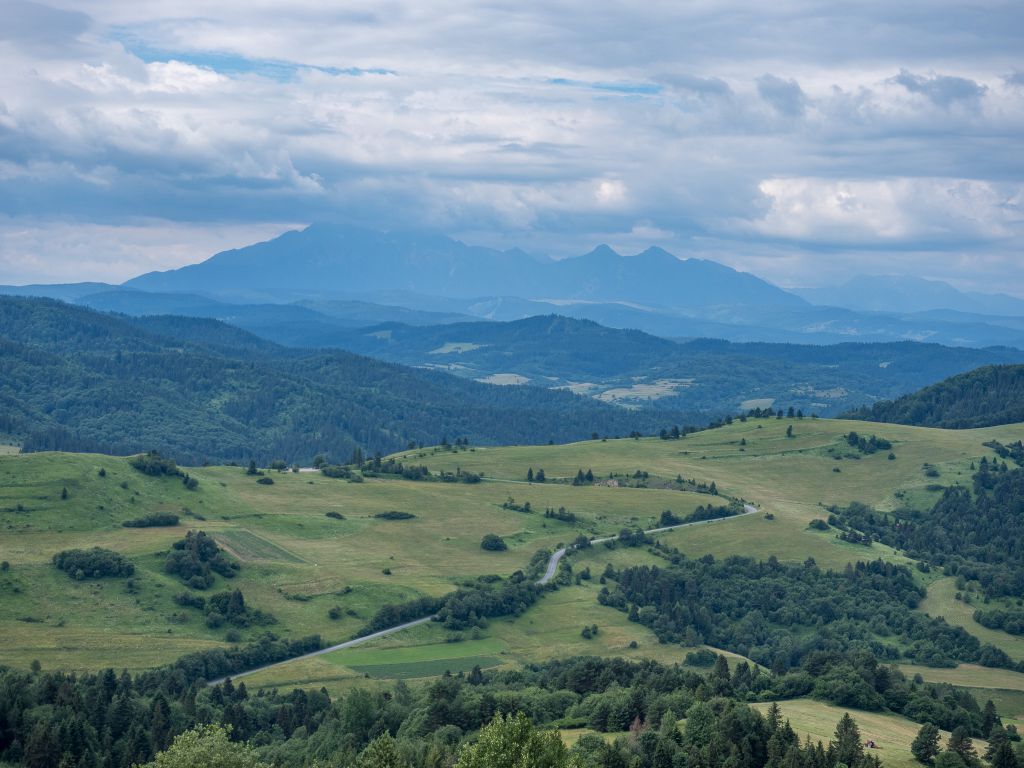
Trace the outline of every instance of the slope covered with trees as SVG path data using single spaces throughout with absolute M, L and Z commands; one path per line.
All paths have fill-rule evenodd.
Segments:
M 0 302 L 0 431 L 21 438 L 24 450 L 84 450 L 124 454 L 155 449 L 182 462 L 267 460 L 308 461 L 321 452 L 346 459 L 357 446 L 368 452 L 391 452 L 414 442 L 437 443 L 444 438 L 464 437 L 475 443 L 542 443 L 581 439 L 591 435 L 657 431 L 667 420 L 684 421 L 686 417 L 633 413 L 564 392 L 528 387 L 498 387 L 377 361 L 343 351 L 287 350 L 217 321 L 174 317 L 127 318 L 99 313 L 50 300 L 1 297 Z
M 953 429 L 977 428 L 1024 421 L 1024 365 L 989 365 L 948 379 L 892 401 L 881 402 L 852 412 L 847 417 L 864 420 Z

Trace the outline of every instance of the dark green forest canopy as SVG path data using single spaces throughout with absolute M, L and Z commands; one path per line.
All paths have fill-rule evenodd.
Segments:
M 953 429 L 979 428 L 1024 421 L 1024 365 L 989 365 L 948 379 L 892 401 L 885 401 L 850 412 L 847 418 L 930 427 Z
M 909 556 L 943 568 L 947 574 L 978 582 L 987 598 L 1024 596 L 1024 550 L 1020 547 L 1024 539 L 1024 469 L 1010 469 L 1004 464 L 983 460 L 974 476 L 973 489 L 949 487 L 928 513 L 905 508 L 882 514 L 862 504 L 853 504 L 843 508 L 835 507 L 830 510 L 841 527 L 854 529 L 876 540 L 903 551 Z
M 284 653 L 295 655 L 305 647 L 267 640 L 228 656 L 223 650 L 195 654 L 165 668 L 133 676 L 111 670 L 90 674 L 0 669 L 0 760 L 35 768 L 63 765 L 124 766 L 145 762 L 169 745 L 175 735 L 202 722 L 230 725 L 232 739 L 256 744 L 266 764 L 356 766 L 358 755 L 380 734 L 393 734 L 409 768 L 429 768 L 453 764 L 463 745 L 496 716 L 521 712 L 540 726 L 581 725 L 603 732 L 634 730 L 634 736 L 608 745 L 601 739 L 584 741 L 576 750 L 581 765 L 596 768 L 661 768 L 677 755 L 696 768 L 762 768 L 779 764 L 771 758 L 794 750 L 808 768 L 836 768 L 843 758 L 851 768 L 869 768 L 850 744 L 848 756 L 813 744 L 803 745 L 778 717 L 763 716 L 743 703 L 751 698 L 785 698 L 810 685 L 841 689 L 855 683 L 836 677 L 835 670 L 856 681 L 878 701 L 945 728 L 962 726 L 967 734 L 982 735 L 994 725 L 971 696 L 950 686 L 918 683 L 864 655 L 820 655 L 809 658 L 807 671 L 776 676 L 742 662 L 732 670 L 721 656 L 707 674 L 648 661 L 575 657 L 507 671 L 446 675 L 415 689 L 402 682 L 387 690 L 354 689 L 333 701 L 325 690 L 249 693 L 243 680 L 208 687 L 202 677 L 239 663 L 266 663 Z M 680 730 L 675 725 L 680 716 L 688 719 Z
M 980 641 L 962 629 L 912 610 L 925 595 L 908 568 L 878 561 L 859 563 L 843 572 L 823 571 L 811 563 L 795 566 L 736 557 L 717 562 L 711 555 L 693 560 L 675 554 L 667 567 L 645 566 L 626 568 L 613 576 L 616 583 L 601 590 L 600 602 L 629 612 L 631 618 L 650 627 L 662 640 L 690 645 L 705 643 L 744 655 L 779 672 L 798 665 L 813 651 L 843 652 L 861 650 L 891 662 L 907 658 L 926 665 L 951 666 L 957 661 L 986 661 Z
M 688 423 L 686 414 L 632 412 L 565 392 L 532 387 L 500 387 L 382 362 L 340 351 L 288 350 L 216 321 L 174 317 L 129 318 L 103 314 L 50 300 L 0 296 L 0 431 L 23 438 L 23 450 L 72 450 L 125 454 L 154 449 L 185 464 L 273 459 L 307 462 L 320 452 L 344 460 L 357 446 L 371 454 L 393 452 L 413 442 L 436 444 L 443 439 L 468 438 L 471 443 L 498 444 L 563 442 L 600 435 L 650 434 L 669 423 Z

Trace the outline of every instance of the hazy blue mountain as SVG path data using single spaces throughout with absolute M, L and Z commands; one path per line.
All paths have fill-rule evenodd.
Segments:
M 102 291 L 116 289 L 114 285 L 98 282 L 84 282 L 80 283 L 58 284 L 32 284 L 19 286 L 7 285 L 0 285 L 0 295 L 24 296 L 50 298 L 68 301 L 73 301 L 83 296 Z
M 248 331 L 266 339 L 292 347 L 338 347 L 338 336 L 353 328 L 389 322 L 402 322 L 410 325 L 425 324 L 439 325 L 448 322 L 469 319 L 469 316 L 420 311 L 396 306 L 387 306 L 355 301 L 319 301 L 300 304 L 238 304 L 222 302 L 200 295 L 184 293 L 153 293 L 128 289 L 118 289 L 83 296 L 73 303 L 107 312 L 115 312 L 134 316 L 175 315 L 216 319 Z
M 963 292 L 944 282 L 911 276 L 876 275 L 856 277 L 840 285 L 794 291 L 814 304 L 880 312 L 908 313 L 935 310 L 947 310 L 988 315 L 1024 315 L 1024 300 L 1004 294 L 987 294 Z
M 220 253 L 201 263 L 166 272 L 150 273 L 126 282 L 126 287 L 155 292 L 199 292 L 233 300 L 282 301 L 336 297 L 357 297 L 385 291 L 405 291 L 433 296 L 469 298 L 499 294 L 529 298 L 628 301 L 643 305 L 676 306 L 709 306 L 723 302 L 794 307 L 803 306 L 805 301 L 753 276 L 711 262 L 695 259 L 681 260 L 660 249 L 653 248 L 633 257 L 623 257 L 604 245 L 582 256 L 558 261 L 534 258 L 520 251 L 501 251 L 468 245 L 440 235 L 411 232 L 382 233 L 328 224 L 315 224 L 300 232 L 289 232 L 267 242 Z

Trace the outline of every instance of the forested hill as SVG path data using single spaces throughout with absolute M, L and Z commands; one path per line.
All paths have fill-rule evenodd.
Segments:
M 849 418 L 921 426 L 957 429 L 976 428 L 1024 421 L 1024 365 L 994 365 L 979 368 L 950 378 L 892 401 L 883 401 L 848 414 Z
M 564 392 L 530 387 L 499 387 L 378 361 L 345 352 L 286 349 L 214 320 L 172 317 L 129 318 L 104 314 L 46 299 L 0 297 L 0 432 L 22 439 L 24 450 L 85 450 L 125 454 L 155 448 L 187 463 L 259 460 L 309 461 L 318 452 L 345 460 L 357 445 L 367 452 L 387 452 L 406 447 L 410 441 L 433 443 L 462 436 L 472 443 L 494 444 L 563 442 L 597 434 L 620 435 L 636 430 L 651 433 L 673 421 L 686 422 L 685 415 L 631 412 Z

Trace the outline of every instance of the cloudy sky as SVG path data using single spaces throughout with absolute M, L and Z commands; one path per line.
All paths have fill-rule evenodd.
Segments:
M 0 0 L 0 283 L 121 280 L 148 270 L 178 266 L 318 220 L 436 229 L 469 242 L 566 256 L 606 242 L 628 253 L 656 243 L 678 254 L 716 259 L 787 286 L 813 286 L 861 273 L 903 273 L 945 279 L 963 288 L 1024 294 L 1024 11 L 1019 0 L 867 2 L 653 0 L 643 3 L 584 1 L 325 3 L 319 0 L 92 1 L 44 4 Z

